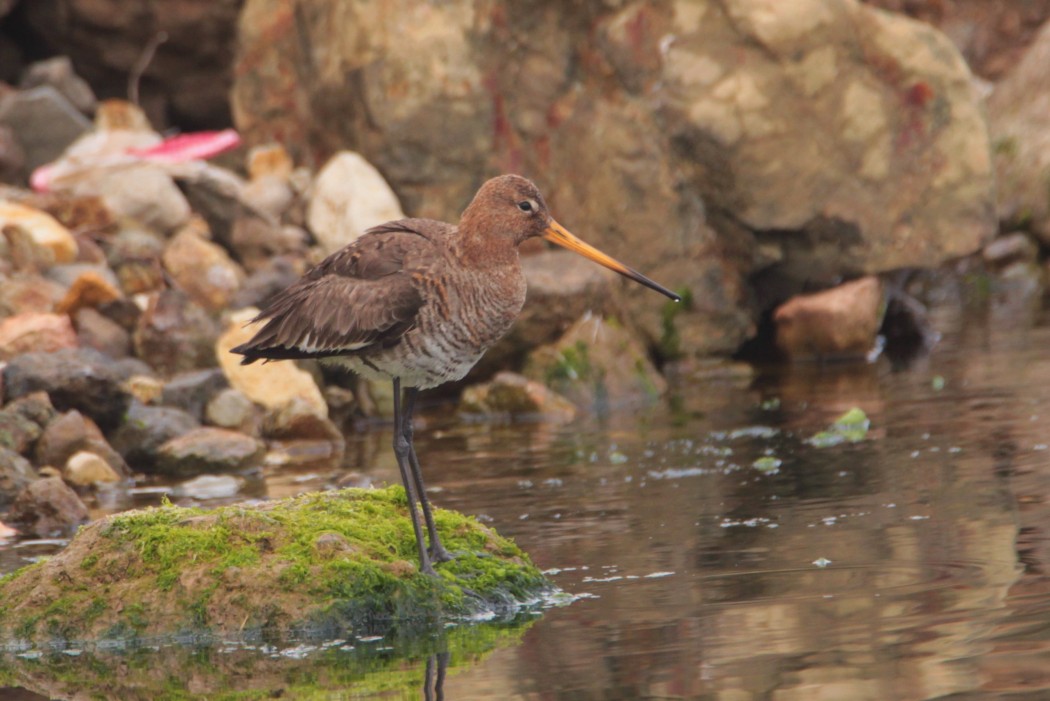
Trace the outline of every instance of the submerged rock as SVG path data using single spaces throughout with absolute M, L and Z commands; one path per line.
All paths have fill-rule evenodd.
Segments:
M 459 556 L 437 566 L 438 579 L 419 574 L 415 560 L 415 543 L 401 487 L 381 490 L 347 490 L 313 494 L 252 506 L 236 505 L 208 511 L 167 506 L 107 517 L 81 530 L 65 550 L 39 565 L 26 567 L 0 581 L 0 640 L 23 639 L 40 642 L 55 638 L 89 640 L 170 635 L 182 631 L 222 634 L 266 631 L 271 638 L 323 629 L 333 637 L 379 633 L 441 625 L 450 619 L 487 613 L 511 613 L 553 588 L 516 545 L 471 518 L 438 508 L 435 514 L 445 545 Z

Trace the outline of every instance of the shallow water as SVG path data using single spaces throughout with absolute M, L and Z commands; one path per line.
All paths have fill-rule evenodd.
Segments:
M 992 315 L 957 322 L 928 356 L 894 369 L 889 362 L 772 368 L 751 382 L 683 380 L 669 405 L 627 408 L 567 426 L 463 424 L 445 421 L 433 407 L 417 431 L 417 444 L 435 503 L 476 515 L 519 543 L 575 601 L 503 628 L 461 628 L 447 638 L 407 646 L 368 640 L 273 651 L 243 648 L 169 656 L 168 676 L 198 679 L 198 696 L 247 688 L 235 673 L 201 683 L 199 670 L 223 658 L 231 669 L 252 669 L 253 689 L 294 690 L 296 675 L 319 681 L 324 698 L 434 698 L 439 684 L 446 699 L 935 699 L 1025 699 L 1050 697 L 1050 337 L 1050 318 L 1043 314 L 1033 329 Z M 354 470 L 270 469 L 248 482 L 248 496 L 281 496 L 342 481 L 384 483 L 398 479 L 386 429 L 353 436 L 347 453 Z M 872 421 L 866 441 L 820 449 L 804 441 L 851 407 L 861 407 Z M 51 684 L 45 657 L 22 684 L 59 698 L 72 694 L 72 686 Z M 54 545 L 19 546 L 0 550 L 0 568 L 8 570 Z M 156 501 L 149 491 L 133 496 L 114 494 L 101 511 Z M 114 689 L 112 698 L 139 698 Z M 102 655 L 102 665 L 126 659 Z

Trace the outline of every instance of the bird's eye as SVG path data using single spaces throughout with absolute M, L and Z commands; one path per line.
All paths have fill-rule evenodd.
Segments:
M 525 212 L 532 212 L 534 208 L 532 202 L 528 200 L 518 202 L 518 208 Z

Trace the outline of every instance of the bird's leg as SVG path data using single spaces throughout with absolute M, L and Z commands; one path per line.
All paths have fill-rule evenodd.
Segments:
M 412 418 L 414 411 L 415 400 L 419 392 L 418 388 L 406 388 L 404 400 L 404 410 L 406 417 L 404 425 L 404 434 L 409 447 L 409 462 L 422 509 L 428 533 L 430 545 L 428 554 L 433 561 L 444 562 L 453 559 L 453 555 L 447 551 L 441 543 L 425 488 L 417 455 L 414 447 Z
M 394 411 L 394 433 L 393 448 L 398 464 L 405 490 L 419 554 L 421 572 L 428 575 L 437 576 L 429 557 L 424 540 L 418 513 L 416 509 L 416 491 L 410 465 L 411 443 L 404 430 L 407 415 L 407 422 L 411 423 L 411 411 L 404 412 L 401 401 L 400 378 L 394 378 L 393 383 Z

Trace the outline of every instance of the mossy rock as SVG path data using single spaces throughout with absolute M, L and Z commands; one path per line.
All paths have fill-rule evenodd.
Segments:
M 370 635 L 438 629 L 450 619 L 511 613 L 554 589 L 516 545 L 469 517 L 439 508 L 434 515 L 445 546 L 458 557 L 435 566 L 440 576 L 434 579 L 418 573 L 414 539 L 403 488 L 393 487 L 381 490 L 351 489 L 306 495 L 252 506 L 236 505 L 210 510 L 164 506 L 110 516 L 82 529 L 62 553 L 0 579 L 0 641 L 80 641 L 153 639 L 176 635 L 260 635 L 267 639 Z

